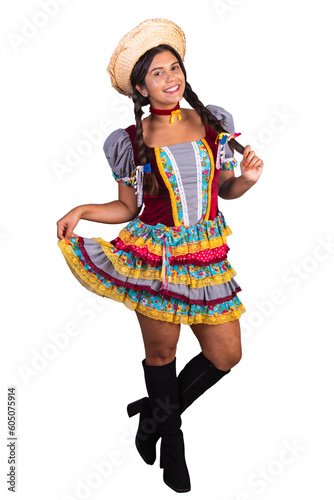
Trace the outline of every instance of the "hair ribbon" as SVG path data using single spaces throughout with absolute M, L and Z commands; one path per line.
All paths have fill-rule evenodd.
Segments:
M 238 133 L 230 134 L 226 132 L 221 132 L 216 138 L 215 143 L 216 145 L 219 138 L 220 143 L 223 145 L 230 140 L 242 134 L 240 133 Z

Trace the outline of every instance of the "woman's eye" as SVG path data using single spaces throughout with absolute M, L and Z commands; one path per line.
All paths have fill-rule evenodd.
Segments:
M 154 76 L 158 76 L 163 73 L 160 71 L 158 72 L 157 71 L 154 75 Z M 172 67 L 172 70 L 177 69 L 179 69 L 179 65 L 175 65 L 177 66 Z

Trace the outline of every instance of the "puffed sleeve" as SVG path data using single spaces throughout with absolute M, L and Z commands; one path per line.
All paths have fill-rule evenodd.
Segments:
M 219 106 L 215 105 L 208 105 L 207 108 L 215 117 L 221 121 L 224 129 L 230 134 L 234 134 L 235 132 L 234 121 L 231 113 L 230 113 L 223 108 Z M 218 154 L 220 158 L 220 170 L 231 170 L 235 168 L 238 164 L 237 160 L 233 156 L 232 151 L 227 142 L 222 146 L 224 147 L 219 146 Z
M 104 142 L 103 148 L 104 152 L 112 171 L 113 176 L 117 182 L 122 182 L 127 185 L 134 186 L 136 181 L 136 176 L 132 175 L 136 168 L 131 140 L 125 129 L 119 128 L 111 133 Z

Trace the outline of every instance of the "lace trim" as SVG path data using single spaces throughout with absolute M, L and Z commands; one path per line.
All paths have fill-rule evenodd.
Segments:
M 83 259 L 76 254 L 84 268 L 87 263 L 89 267 L 88 272 L 91 268 L 97 275 L 99 275 L 107 281 L 119 286 L 123 286 L 125 282 L 118 279 L 96 266 L 90 258 L 84 246 L 84 241 L 82 237 L 79 237 L 77 240 Z M 125 283 L 128 288 L 144 290 L 150 291 L 152 287 L 144 285 L 133 285 L 129 283 Z M 162 280 L 165 280 L 164 265 L 166 268 L 166 261 L 162 263 L 161 272 Z M 222 249 L 225 253 L 224 258 L 219 260 L 217 258 L 217 263 L 221 263 L 227 261 L 226 256 L 227 249 Z M 185 296 L 171 293 L 173 297 L 180 298 L 184 298 L 181 300 L 185 300 Z M 223 302 L 229 299 L 227 298 L 223 299 L 219 298 L 217 303 Z M 192 303 L 204 304 L 206 302 L 200 301 L 192 301 Z M 200 261 L 196 266 L 200 267 L 205 263 Z M 169 262 L 169 265 L 178 264 L 177 262 Z M 113 265 L 116 270 L 117 266 Z M 161 289 L 159 293 L 162 293 L 162 289 Z M 174 261 L 178 258 L 173 258 Z M 154 294 L 153 290 L 150 292 Z
M 173 216 L 175 227 L 180 227 L 180 221 L 179 221 L 174 191 L 170 183 L 163 167 L 159 149 L 160 148 L 156 147 L 154 149 L 155 152 L 156 162 L 158 166 L 159 171 L 164 182 L 169 192 L 170 196 L 171 203 Z
M 229 295 L 211 300 L 190 299 L 189 296 L 184 295 L 173 291 L 160 289 L 159 291 L 151 289 L 151 285 L 141 285 L 129 282 L 128 280 L 123 281 L 113 276 L 109 275 L 94 265 L 88 255 L 83 257 L 88 260 L 80 260 L 80 256 L 77 257 L 83 267 L 87 261 L 89 265 L 93 269 L 95 273 L 103 277 L 109 284 L 103 283 L 103 285 L 110 289 L 110 284 L 120 287 L 138 291 L 144 291 L 148 293 L 152 296 L 156 296 L 161 295 L 166 298 L 174 298 L 191 305 L 199 305 L 207 306 L 219 304 L 232 300 L 241 291 L 241 287 L 239 286 Z M 70 266 L 70 268 L 75 277 L 84 285 L 82 280 Z M 89 291 L 94 291 L 89 285 L 86 285 L 86 289 L 89 286 Z M 101 280 L 97 278 L 99 282 Z
M 216 164 L 216 169 L 219 170 L 230 170 L 236 167 L 237 165 L 237 161 L 234 157 L 226 158 L 225 145 L 223 146 L 219 140 L 217 151 Z
M 83 266 L 79 258 L 73 252 L 70 245 L 66 244 L 64 239 L 57 242 L 61 250 L 66 261 L 75 277 L 78 278 L 81 283 L 88 287 L 90 291 L 93 291 L 99 295 L 108 297 L 120 301 L 117 297 L 121 295 L 114 290 L 114 286 L 108 288 L 104 285 L 99 280 L 94 274 L 90 274 Z
M 213 249 L 227 243 L 226 237 L 232 234 L 232 230 L 226 225 L 221 236 L 215 238 L 203 240 L 199 242 L 189 243 L 175 247 L 171 246 L 170 250 L 172 256 L 183 255 L 194 253 L 207 249 Z M 119 236 L 126 245 L 133 245 L 140 248 L 147 246 L 147 249 L 151 252 L 162 257 L 163 249 L 163 245 L 152 244 L 152 240 L 150 237 L 148 240 L 142 237 L 132 236 L 123 228 L 119 234 Z M 100 243 L 111 245 L 103 240 L 102 238 L 91 238 Z
M 121 250 L 126 252 L 130 252 L 133 255 L 140 258 L 145 262 L 153 266 L 158 266 L 162 264 L 162 260 L 161 256 L 157 256 L 157 255 L 148 251 L 147 247 L 140 248 L 134 245 L 125 245 L 123 241 L 118 237 L 110 242 L 117 250 Z
M 110 298 L 118 302 L 122 303 L 131 310 L 135 310 L 151 318 L 177 323 L 182 323 L 188 325 L 199 323 L 214 324 L 219 324 L 238 319 L 246 310 L 242 303 L 234 310 L 226 314 L 217 316 L 201 314 L 193 316 L 178 316 L 171 312 L 153 310 L 136 302 L 129 296 L 127 292 L 123 293 L 116 291 L 114 286 L 108 288 L 100 283 L 97 277 L 88 273 L 82 266 L 78 257 L 72 251 L 70 245 L 66 244 L 65 240 L 61 240 L 57 243 L 60 248 L 71 271 L 81 284 L 91 291 L 98 295 Z
M 219 140 L 217 151 L 216 162 L 216 169 L 220 170 L 221 166 L 221 150 L 222 146 Z
M 150 269 L 136 268 L 138 269 L 130 268 L 126 262 L 127 258 L 122 262 L 121 258 L 106 245 L 101 245 L 101 247 L 107 257 L 113 265 L 116 271 L 126 277 L 162 281 L 161 268 L 149 270 Z M 202 278 L 194 278 L 194 276 L 173 274 L 169 278 L 169 283 L 188 285 L 192 288 L 199 288 L 224 283 L 230 281 L 232 277 L 237 276 L 235 271 L 231 266 L 221 274 Z M 80 265 L 80 276 L 87 277 L 89 284 L 93 276 L 90 270 L 85 268 L 84 263 L 80 261 L 79 257 L 75 255 L 71 248 L 71 244 L 66 244 L 64 240 L 61 240 L 58 244 L 62 250 L 67 261 L 72 265 L 75 263 L 75 269 L 78 270 Z M 226 260 L 225 260 L 227 267 L 230 263 Z
M 206 249 L 196 253 L 176 256 L 177 257 L 170 257 L 170 265 L 193 264 L 198 265 L 219 263 L 227 258 L 227 254 L 230 249 L 227 244 L 222 245 L 222 246 L 211 249 Z M 142 248 L 132 245 L 125 245 L 121 239 L 118 237 L 110 242 L 116 249 L 124 251 L 142 259 L 142 261 L 153 266 L 157 266 L 162 265 L 162 258 L 148 251 L 146 247 Z
M 231 294 L 227 296 L 211 300 L 199 300 L 191 299 L 181 294 L 168 290 L 168 292 L 162 292 L 161 295 L 168 298 L 170 297 L 178 299 L 191 305 L 195 305 L 208 306 L 220 304 L 227 302 L 231 300 L 238 295 L 236 293 L 242 292 L 241 287 L 237 287 L 235 291 Z M 153 295 L 158 295 L 161 293 L 157 292 Z M 152 291 L 149 291 L 150 294 L 153 294 Z
M 238 308 L 223 315 L 214 316 L 202 314 L 197 315 L 193 316 L 176 316 L 173 312 L 159 311 L 153 310 L 138 303 L 135 303 L 137 307 L 130 306 L 125 303 L 126 306 L 130 309 L 135 310 L 150 318 L 179 324 L 181 323 L 187 325 L 202 323 L 213 325 L 221 324 L 227 322 L 232 321 L 239 318 L 246 310 L 242 303 L 238 307 Z
M 122 182 L 126 185 L 134 187 L 134 179 L 130 177 L 126 177 L 122 178 L 118 177 L 114 172 L 113 170 L 112 173 L 112 174 L 114 178 L 118 183 Z
M 190 299 L 188 296 L 169 290 L 165 290 L 161 289 L 158 291 L 153 289 L 148 285 L 142 285 L 131 283 L 127 281 L 123 281 L 111 276 L 109 276 L 108 282 L 124 290 L 129 289 L 136 291 L 143 291 L 147 293 L 151 296 L 162 296 L 167 300 L 171 298 L 177 299 L 187 304 L 192 305 L 208 306 L 221 304 L 228 301 L 233 300 L 233 298 L 237 296 L 237 293 L 242 292 L 241 287 L 237 287 L 231 294 L 226 296 L 211 300 Z M 81 278 L 71 269 L 71 270 L 74 275 L 78 280 L 83 285 L 87 288 L 89 286 L 89 291 L 94 291 L 89 285 L 85 285 Z M 109 285 L 103 284 L 107 289 L 111 287 Z
M 138 269 L 130 268 L 128 264 L 121 262 L 118 255 L 112 252 L 106 245 L 102 245 L 102 249 L 107 257 L 113 264 L 117 272 L 125 276 L 133 278 L 138 278 L 152 280 L 158 280 L 162 281 L 162 269 L 154 269 L 150 270 L 141 268 Z M 225 270 L 222 274 L 206 277 L 196 279 L 188 274 L 184 275 L 172 274 L 169 278 L 169 283 L 188 285 L 192 288 L 198 288 L 224 283 L 230 281 L 232 277 L 236 276 L 236 273 L 233 267 Z M 229 265 L 229 261 L 225 260 L 226 265 Z M 126 257 L 124 261 L 127 261 Z
M 162 149 L 165 151 L 169 158 L 170 159 L 175 176 L 179 191 L 180 195 L 183 214 L 183 225 L 188 226 L 189 226 L 189 216 L 187 203 L 182 180 L 181 175 L 174 156 L 171 151 L 168 147 L 164 147 L 160 149 Z M 173 194 L 175 197 L 175 194 L 173 190 Z
M 225 162 L 227 161 L 226 158 L 226 144 L 228 143 L 224 143 L 223 146 L 221 143 L 221 147 L 219 153 L 220 151 L 220 156 L 221 162 Z
M 202 166 L 202 161 L 199 149 L 197 142 L 191 142 L 195 154 L 196 160 L 197 183 L 197 194 L 198 198 L 197 207 L 197 219 L 200 220 L 202 216 L 203 212 L 203 184 L 202 179 L 203 181 Z

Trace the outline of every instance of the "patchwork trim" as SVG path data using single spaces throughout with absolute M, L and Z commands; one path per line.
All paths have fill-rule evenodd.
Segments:
M 183 225 L 189 226 L 189 216 L 187 202 L 183 184 L 180 172 L 174 156 L 170 149 L 166 147 L 161 148 L 166 154 L 172 165 L 173 170 L 176 180 L 178 188 L 180 195 L 180 199 L 182 207 Z M 175 198 L 175 193 L 173 189 L 173 194 Z M 175 203 L 176 205 L 176 200 Z

